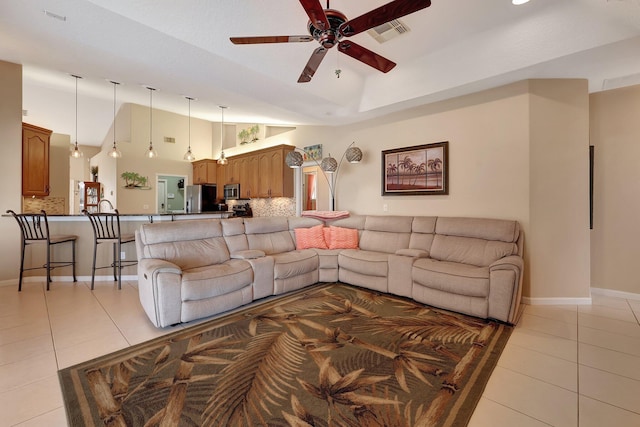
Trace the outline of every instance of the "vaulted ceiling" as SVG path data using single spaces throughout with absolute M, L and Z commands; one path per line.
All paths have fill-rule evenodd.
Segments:
M 338 125 L 361 121 L 404 109 L 529 78 L 586 78 L 591 92 L 640 83 L 640 0 L 533 0 L 521 6 L 513 6 L 510 0 L 432 0 L 432 6 L 399 19 L 410 30 L 382 44 L 366 32 L 353 36 L 351 40 L 399 64 L 386 75 L 331 48 L 310 83 L 296 83 L 318 42 L 251 45 L 233 45 L 229 36 L 307 35 L 307 14 L 297 0 L 1 0 L 0 5 L 0 60 L 23 64 L 23 108 L 28 111 L 24 120 L 74 136 L 75 74 L 84 77 L 78 83 L 79 141 L 89 145 L 99 145 L 110 127 L 113 111 L 113 86 L 108 80 L 118 81 L 117 102 L 150 103 L 147 86 L 154 87 L 153 107 L 187 114 L 186 96 L 198 98 L 192 105 L 192 116 L 218 122 L 220 115 L 218 105 L 228 105 L 224 120 L 233 122 L 280 124 Z M 332 0 L 330 6 L 352 19 L 391 0 Z

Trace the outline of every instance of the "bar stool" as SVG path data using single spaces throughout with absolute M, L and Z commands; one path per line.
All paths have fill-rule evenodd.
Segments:
M 72 266 L 73 274 L 73 281 L 77 282 L 75 265 L 76 261 L 75 254 L 77 235 L 50 235 L 49 230 L 46 212 L 42 209 L 40 213 L 30 213 L 18 214 L 11 210 L 7 210 L 6 213 L 11 213 L 18 223 L 21 230 L 21 258 L 19 284 L 19 291 L 21 291 L 23 275 L 23 271 L 46 268 L 47 274 L 47 290 L 50 290 L 51 274 L 51 270 L 58 267 L 68 266 Z M 26 247 L 32 244 L 46 244 L 46 264 L 40 267 L 24 268 L 25 255 Z M 51 247 L 63 243 L 72 243 L 72 261 L 51 261 Z
M 123 267 L 137 264 L 137 261 L 122 261 L 121 256 L 121 245 L 128 243 L 135 242 L 135 238 L 134 234 L 121 235 L 119 213 L 117 209 L 112 212 L 96 212 L 92 213 L 85 210 L 82 211 L 89 219 L 92 225 L 94 233 L 94 243 L 93 264 L 91 286 L 91 290 L 94 290 L 95 273 L 96 269 L 113 268 L 114 280 L 118 282 L 118 289 L 121 289 L 121 271 Z M 96 267 L 97 248 L 100 243 L 112 243 L 113 247 L 113 261 L 109 266 Z

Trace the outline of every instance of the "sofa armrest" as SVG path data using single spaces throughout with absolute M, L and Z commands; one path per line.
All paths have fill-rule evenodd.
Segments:
M 181 313 L 182 302 L 181 293 L 181 289 L 182 271 L 177 265 L 162 259 L 142 258 L 138 264 L 138 291 L 141 304 L 147 315 L 153 324 L 157 327 L 165 327 L 182 322 Z
M 512 255 L 500 259 L 496 261 L 489 266 L 490 271 L 512 269 L 516 269 L 520 272 L 523 270 L 524 262 L 520 256 Z
M 524 261 L 520 256 L 512 255 L 498 260 L 489 266 L 490 276 L 489 312 L 488 313 L 489 317 L 509 323 L 515 323 L 519 309 L 522 290 L 522 286 Z
M 417 249 L 398 249 L 395 253 L 395 255 L 405 256 L 417 258 L 428 258 L 429 256 L 429 252 L 425 250 Z
M 154 274 L 161 273 L 169 273 L 182 274 L 182 270 L 175 264 L 163 259 L 145 258 L 146 259 L 141 259 L 138 265 L 138 268 L 140 275 L 148 274 L 150 277 Z M 145 275 L 145 279 L 147 278 Z
M 252 259 L 261 258 L 266 256 L 265 252 L 260 250 L 241 250 L 243 251 L 239 251 L 231 253 L 230 256 L 233 259 Z

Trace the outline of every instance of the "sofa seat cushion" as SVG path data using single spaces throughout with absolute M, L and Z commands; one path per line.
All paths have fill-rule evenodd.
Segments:
M 309 273 L 319 268 L 319 261 L 317 253 L 312 249 L 306 249 L 304 250 L 296 250 L 289 252 L 271 255 L 274 259 L 275 263 L 274 268 L 274 279 L 285 279 Z
M 253 272 L 250 264 L 246 261 L 233 259 L 223 263 L 190 269 L 183 271 L 181 286 L 182 290 L 182 301 L 199 300 L 223 295 L 240 289 L 253 283 Z
M 422 258 L 415 261 L 412 268 L 412 278 L 414 283 L 419 285 L 449 293 L 475 297 L 488 297 L 489 293 L 489 267 L 478 267 L 473 265 Z
M 378 252 L 353 249 L 346 249 L 341 252 L 338 257 L 338 262 L 341 269 L 343 269 L 369 276 L 386 277 L 388 270 L 388 260 L 389 254 Z

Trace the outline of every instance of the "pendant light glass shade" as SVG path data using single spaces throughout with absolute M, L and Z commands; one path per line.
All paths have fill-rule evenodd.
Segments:
M 149 108 L 150 116 L 150 141 L 148 149 L 145 154 L 147 158 L 151 158 L 150 159 L 158 157 L 158 152 L 154 149 L 152 141 L 152 119 L 153 113 L 152 115 L 153 110 L 152 103 L 152 95 L 154 90 L 155 92 L 155 88 L 149 87 L 146 88 L 150 91 L 150 110 Z
M 228 107 L 224 106 L 219 106 L 221 110 L 221 144 L 220 142 L 221 148 L 221 153 L 220 157 L 217 161 L 217 164 L 221 165 L 225 165 L 228 164 L 228 159 L 226 159 L 223 148 L 224 136 L 224 110 Z
M 193 161 L 197 158 L 193 155 L 190 144 L 191 138 L 191 118 L 190 107 L 191 101 L 195 98 L 187 97 L 186 98 L 188 101 L 189 108 L 188 125 L 188 149 L 186 153 L 184 154 L 183 159 L 187 161 Z
M 71 148 L 70 153 L 70 157 L 75 158 L 79 158 L 83 157 L 83 152 L 79 148 L 77 140 L 78 138 L 78 130 L 77 132 L 78 126 L 78 79 L 81 79 L 82 77 L 75 75 L 71 75 L 76 79 L 75 84 L 75 144 Z
M 109 153 L 108 152 L 109 157 L 116 158 L 121 158 L 122 154 L 117 147 L 116 140 L 116 88 L 119 83 L 114 81 L 110 81 L 113 85 L 114 89 L 113 106 L 113 144 L 112 148 Z

